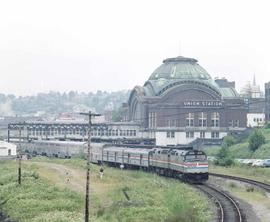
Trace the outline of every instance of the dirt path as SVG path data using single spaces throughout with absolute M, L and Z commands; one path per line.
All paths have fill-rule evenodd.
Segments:
M 79 193 L 84 194 L 85 192 L 86 170 L 82 169 L 72 168 L 74 167 L 61 164 L 48 162 L 37 162 L 25 161 L 24 164 L 31 165 L 37 168 L 38 173 L 40 177 L 46 180 L 50 183 L 56 186 L 64 188 L 68 188 Z M 97 194 L 101 196 L 118 185 L 117 181 L 110 180 L 106 179 L 101 180 L 96 172 L 95 173 L 90 174 L 90 192 Z
M 75 169 L 71 167 L 60 164 L 45 162 L 30 162 L 30 164 L 34 164 L 34 165 L 38 166 L 38 172 L 41 177 L 53 183 L 57 186 L 66 187 L 77 192 L 83 193 L 85 190 L 85 180 L 86 174 L 85 170 Z

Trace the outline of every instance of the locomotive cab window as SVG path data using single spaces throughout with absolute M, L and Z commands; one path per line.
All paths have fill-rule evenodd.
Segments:
M 198 154 L 200 155 L 193 154 L 195 155 L 186 155 L 185 157 L 185 161 L 192 161 L 190 162 L 195 161 L 202 161 L 206 160 L 206 156 L 203 154 Z

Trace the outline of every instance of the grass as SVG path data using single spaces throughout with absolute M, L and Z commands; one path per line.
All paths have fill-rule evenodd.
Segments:
M 177 180 L 160 177 L 154 174 L 138 171 L 121 170 L 104 166 L 104 176 L 102 180 L 98 177 L 99 166 L 95 165 L 91 165 L 91 204 L 90 209 L 92 221 L 102 222 L 109 221 L 132 221 L 136 222 L 145 221 L 160 221 L 205 222 L 211 220 L 211 215 L 207 201 L 190 187 Z M 83 221 L 83 213 L 84 201 L 83 194 L 79 191 L 75 192 L 72 188 L 72 182 L 84 185 L 86 181 L 78 179 L 67 184 L 61 172 L 56 170 L 52 170 L 56 165 L 66 170 L 72 170 L 71 172 L 85 175 L 85 161 L 78 159 L 63 160 L 59 159 L 36 158 L 23 164 L 23 182 L 21 187 L 17 186 L 16 176 L 17 178 L 16 163 L 13 161 L 0 162 L 0 200 L 7 200 L 3 207 L 4 212 L 13 218 L 23 222 L 38 222 L 55 221 L 59 222 L 70 221 Z M 126 200 L 123 190 L 127 192 L 130 200 Z
M 21 222 L 32 222 L 41 221 L 45 222 L 48 221 L 53 222 L 76 221 L 80 220 L 83 202 L 82 196 L 74 192 L 67 189 L 60 189 L 54 186 L 49 185 L 48 183 L 40 179 L 36 171 L 30 167 L 24 166 L 22 177 L 22 184 L 20 187 L 17 182 L 17 171 L 15 161 L 6 161 L 0 163 L 0 169 L 1 173 L 0 178 L 0 197 L 1 201 L 6 201 L 2 208 L 3 208 L 4 213 Z
M 251 179 L 257 180 L 263 182 L 270 183 L 270 168 L 251 167 L 249 166 L 239 165 L 235 165 L 228 167 L 223 167 L 210 164 L 209 167 L 209 172 L 223 174 L 235 176 L 244 177 Z
M 263 129 L 261 130 L 266 139 L 266 143 L 260 147 L 254 152 L 251 151 L 248 146 L 248 140 L 247 138 L 240 142 L 230 147 L 229 146 L 230 156 L 233 158 L 240 158 L 265 159 L 270 159 L 270 129 Z M 218 147 L 210 147 L 206 148 L 206 152 L 208 156 L 217 156 L 218 153 L 221 148 L 222 147 L 216 146 Z

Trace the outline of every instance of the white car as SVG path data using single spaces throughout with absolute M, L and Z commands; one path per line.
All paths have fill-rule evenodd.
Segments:
M 252 165 L 255 160 L 251 159 L 246 159 L 242 161 L 242 163 L 248 165 Z
M 270 159 L 265 159 L 263 162 L 263 166 L 266 167 L 270 167 Z
M 264 162 L 264 160 L 255 160 L 252 165 L 253 166 L 262 167 Z

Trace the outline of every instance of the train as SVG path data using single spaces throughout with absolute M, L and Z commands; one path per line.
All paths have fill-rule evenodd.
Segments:
M 71 158 L 72 156 L 83 155 L 87 146 L 87 143 L 83 142 L 65 141 L 60 141 L 35 140 L 31 141 L 22 141 L 21 143 L 21 147 L 23 151 L 27 154 L 34 155 L 40 155 L 50 157 L 67 158 Z M 19 148 L 19 145 L 18 141 L 16 144 L 17 144 Z
M 121 167 L 133 169 L 142 169 L 148 171 L 155 172 L 161 175 L 182 179 L 184 181 L 195 183 L 202 183 L 208 180 L 208 163 L 206 154 L 200 150 L 194 150 L 191 146 L 175 147 L 158 147 L 154 145 L 126 144 L 115 144 L 95 143 L 91 143 L 91 154 L 90 158 L 91 162 L 98 164 L 103 164 L 105 163 L 111 166 Z M 39 141 L 23 142 L 21 143 L 21 147 L 26 153 L 51 157 L 68 158 L 78 155 L 84 155 L 87 147 L 87 142 L 57 141 L 49 141 L 43 140 Z
M 203 183 L 208 180 L 208 163 L 206 154 L 200 150 L 193 150 L 187 149 L 187 151 L 184 147 L 178 148 L 153 148 L 149 149 L 141 148 L 117 147 L 113 147 L 109 146 L 111 147 L 92 148 L 91 156 L 90 160 L 94 163 L 101 164 L 106 163 L 106 164 L 122 168 L 130 168 L 141 169 L 157 173 L 161 175 L 182 179 L 184 181 L 192 183 Z

